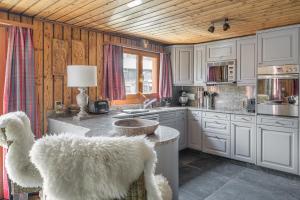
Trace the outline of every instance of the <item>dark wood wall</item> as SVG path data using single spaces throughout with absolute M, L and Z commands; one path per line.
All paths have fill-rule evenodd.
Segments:
M 163 51 L 163 45 L 158 43 L 150 42 L 147 48 L 143 48 L 141 42 L 141 38 L 137 38 L 92 30 L 72 26 L 65 24 L 44 21 L 25 16 L 18 15 L 5 12 L 0 12 L 0 19 L 16 21 L 33 25 L 34 35 L 35 69 L 35 75 L 38 107 L 41 127 L 43 132 L 47 132 L 47 113 L 53 110 L 55 101 L 61 101 L 67 106 L 76 103 L 75 97 L 77 93 L 77 89 L 71 89 L 67 87 L 66 76 L 66 66 L 69 64 L 81 64 L 96 65 L 98 69 L 98 88 L 89 88 L 89 95 L 92 100 L 101 99 L 101 90 L 100 92 L 103 63 L 103 45 L 110 43 L 125 46 L 131 48 L 140 49 L 159 53 Z M 59 47 L 63 46 L 65 50 L 65 62 L 58 61 L 62 59 L 57 59 L 57 55 L 62 55 L 56 52 L 58 46 Z

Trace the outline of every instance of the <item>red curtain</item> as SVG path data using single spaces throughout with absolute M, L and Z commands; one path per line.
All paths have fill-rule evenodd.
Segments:
M 160 79 L 159 90 L 159 94 L 160 98 L 167 98 L 172 97 L 172 72 L 171 63 L 170 54 L 165 53 L 161 53 L 160 56 Z
M 107 98 L 111 100 L 122 100 L 126 99 L 125 83 L 123 71 L 123 48 L 118 46 L 110 45 L 105 45 L 104 48 L 104 65 L 102 90 L 103 94 L 102 93 L 103 98 Z

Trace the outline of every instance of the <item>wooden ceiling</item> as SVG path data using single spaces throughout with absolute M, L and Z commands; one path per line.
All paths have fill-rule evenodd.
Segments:
M 142 0 L 142 4 L 131 8 L 127 5 L 134 0 L 0 0 L 0 8 L 7 11 L 65 23 L 83 27 L 147 38 L 168 44 L 189 43 L 197 43 L 234 37 L 253 34 L 258 30 L 292 24 L 300 23 L 300 0 Z M 216 24 L 216 29 L 214 33 L 209 33 L 207 30 L 212 20 L 221 19 L 228 16 L 231 28 L 225 32 L 222 29 L 222 23 Z

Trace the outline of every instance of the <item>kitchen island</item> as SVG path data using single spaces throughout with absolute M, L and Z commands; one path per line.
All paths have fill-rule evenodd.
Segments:
M 169 127 L 163 126 L 159 126 L 153 135 L 147 136 L 147 139 L 154 143 L 155 143 L 155 150 L 157 154 L 157 158 L 158 160 L 156 168 L 156 174 L 161 174 L 165 176 L 168 180 L 172 189 L 173 193 L 173 199 L 177 200 L 178 198 L 178 140 L 180 133 L 175 129 Z M 108 114 L 98 115 L 93 115 L 86 119 L 79 121 L 74 121 L 71 116 L 63 116 L 59 117 L 55 116 L 48 117 L 48 134 L 60 134 L 64 133 L 68 134 L 84 136 L 89 137 L 97 137 L 102 136 L 111 137 L 120 136 L 114 131 L 112 123 L 118 119 L 114 117 L 119 113 L 116 111 L 112 111 Z

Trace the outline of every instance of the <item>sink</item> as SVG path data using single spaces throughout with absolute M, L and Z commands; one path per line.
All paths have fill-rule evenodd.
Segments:
M 148 109 L 125 109 L 127 110 L 122 110 L 122 112 L 129 114 L 143 113 L 151 111 Z

